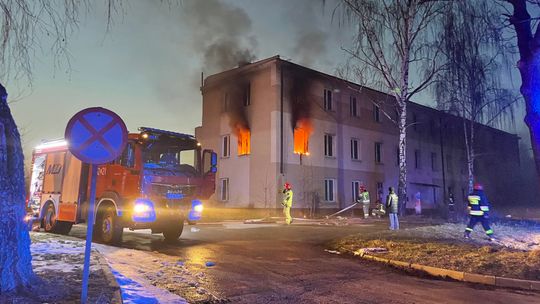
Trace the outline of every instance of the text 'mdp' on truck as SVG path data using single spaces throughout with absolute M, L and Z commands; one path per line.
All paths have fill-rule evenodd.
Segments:
M 201 218 L 203 207 L 202 201 L 208 199 L 215 191 L 216 155 L 212 150 L 203 150 L 195 138 L 190 135 L 149 128 L 141 127 L 138 133 L 131 133 L 123 154 L 113 162 L 98 166 L 96 189 L 96 220 L 93 233 L 97 239 L 105 243 L 116 243 L 121 241 L 123 229 L 151 229 L 153 233 L 162 233 L 167 241 L 176 240 L 181 236 L 185 220 L 192 224 Z M 73 224 L 85 222 L 87 217 L 90 178 L 90 166 L 75 158 L 68 150 L 68 143 L 63 140 L 47 141 L 35 148 L 33 152 L 32 174 L 28 200 L 28 207 L 46 232 L 68 234 Z

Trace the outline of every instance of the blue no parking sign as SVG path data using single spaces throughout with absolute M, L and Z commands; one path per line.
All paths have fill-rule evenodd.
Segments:
M 128 136 L 127 128 L 122 120 L 118 115 L 111 111 L 100 107 L 84 109 L 71 118 L 66 128 L 65 135 L 70 152 L 79 159 L 84 162 L 91 164 L 103 164 L 111 161 L 120 156 L 126 145 Z
M 114 160 L 121 155 L 127 143 L 128 135 L 127 129 L 122 119 L 115 113 L 109 110 L 99 107 L 94 107 L 83 110 L 74 115 L 68 123 L 65 132 L 65 138 L 68 144 L 69 151 L 76 157 L 83 162 L 91 164 L 91 182 L 87 216 L 87 230 L 81 299 L 81 303 L 87 303 L 88 284 L 90 260 L 91 246 L 95 212 L 94 213 L 97 170 L 97 165 L 106 163 Z

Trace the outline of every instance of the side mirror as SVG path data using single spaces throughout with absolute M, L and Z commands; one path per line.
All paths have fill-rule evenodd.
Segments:
M 217 172 L 217 153 L 213 152 L 211 152 L 211 167 L 210 172 L 215 173 Z
M 205 175 L 209 173 L 216 173 L 217 171 L 217 154 L 211 150 L 206 149 L 204 150 L 203 151 L 203 172 Z

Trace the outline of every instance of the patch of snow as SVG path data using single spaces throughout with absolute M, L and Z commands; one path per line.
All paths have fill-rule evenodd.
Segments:
M 112 271 L 121 289 L 123 303 L 130 304 L 156 304 L 160 303 L 183 304 L 187 304 L 187 302 L 182 298 L 166 291 L 148 284 L 140 283 L 132 279 L 113 269 Z
M 499 223 L 491 224 L 494 233 L 495 243 L 505 247 L 522 250 L 540 250 L 540 226 L 533 226 L 519 225 L 517 226 Z M 447 223 L 447 224 L 406 229 L 398 232 L 407 235 L 424 238 L 447 239 L 463 240 L 463 235 L 466 225 L 462 224 Z M 469 242 L 477 243 L 483 245 L 492 244 L 486 237 L 481 225 L 477 225 L 472 233 Z
M 158 279 L 162 278 L 165 274 L 162 269 L 169 269 L 174 267 L 167 266 L 168 264 L 161 261 L 159 264 L 155 254 L 131 249 L 120 248 L 99 244 L 95 244 L 95 248 L 104 255 L 112 269 L 121 289 L 124 302 L 129 304 L 150 303 L 164 303 L 181 304 L 188 303 L 185 299 L 164 289 L 154 286 L 151 277 Z

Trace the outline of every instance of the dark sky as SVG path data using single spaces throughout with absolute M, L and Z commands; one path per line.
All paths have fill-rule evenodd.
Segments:
M 53 56 L 46 52 L 36 58 L 33 85 L 31 89 L 24 83 L 7 82 L 11 100 L 18 100 L 11 105 L 16 121 L 23 131 L 26 152 L 43 139 L 52 139 L 62 137 L 65 126 L 70 117 L 81 109 L 93 106 L 102 106 L 115 111 L 124 119 L 130 130 L 135 131 L 138 126 L 149 126 L 182 132 L 192 133 L 201 120 L 201 97 L 199 89 L 201 70 L 207 75 L 235 65 L 237 57 L 221 56 L 225 52 L 250 54 L 252 60 L 262 59 L 278 54 L 285 58 L 331 73 L 344 56 L 339 47 L 348 41 L 348 30 L 331 23 L 331 13 L 323 13 L 323 7 L 318 1 L 302 0 L 290 1 L 206 0 L 202 1 L 184 1 L 179 5 L 163 5 L 158 1 L 124 1 L 124 13 L 116 17 L 111 32 L 106 32 L 104 8 L 99 6 L 105 1 L 95 1 L 95 6 L 82 21 L 79 29 L 72 37 L 70 51 L 72 56 L 70 70 L 65 66 L 55 69 Z
M 352 33 L 350 28 L 338 26 L 331 18 L 332 0 L 324 8 L 318 0 L 184 0 L 178 5 L 169 6 L 158 1 L 124 1 L 124 11 L 115 17 L 112 29 L 107 34 L 103 1 L 92 2 L 95 6 L 81 22 L 79 30 L 72 36 L 70 51 L 72 56 L 70 70 L 65 66 L 55 69 L 53 56 L 46 52 L 36 58 L 33 85 L 30 90 L 25 83 L 8 83 L 9 97 L 18 100 L 11 105 L 16 121 L 23 130 L 25 150 L 28 152 L 43 139 L 62 138 L 66 123 L 73 114 L 86 107 L 102 106 L 118 112 L 132 132 L 142 125 L 192 134 L 201 121 L 201 97 L 199 89 L 201 70 L 207 75 L 235 66 L 240 58 L 256 60 L 279 54 L 284 58 L 334 75 L 336 67 L 347 59 L 340 47 L 350 43 Z M 520 129 L 522 113 L 518 111 L 517 122 Z

